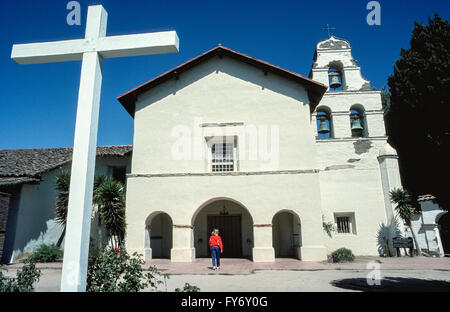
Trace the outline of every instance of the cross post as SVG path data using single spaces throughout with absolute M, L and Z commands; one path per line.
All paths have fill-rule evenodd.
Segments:
M 76 120 L 67 218 L 63 265 L 61 283 L 61 291 L 82 292 L 86 290 L 86 282 L 92 206 L 92 199 L 96 152 L 98 123 L 102 78 L 102 66 L 103 58 L 107 58 L 178 52 L 179 48 L 179 40 L 175 31 L 119 36 L 106 37 L 107 13 L 101 5 L 88 6 L 87 22 L 84 39 L 79 39 L 51 42 L 13 45 L 11 58 L 20 64 L 29 64 L 81 60 L 82 63 Z

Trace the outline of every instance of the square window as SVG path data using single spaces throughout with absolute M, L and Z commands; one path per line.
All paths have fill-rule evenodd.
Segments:
M 336 228 L 338 234 L 356 234 L 356 230 L 354 222 L 354 213 L 345 214 L 339 213 L 340 214 L 335 214 L 335 218 Z

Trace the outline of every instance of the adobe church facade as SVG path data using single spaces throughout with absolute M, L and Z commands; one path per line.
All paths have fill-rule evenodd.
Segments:
M 224 244 L 224 257 L 245 257 L 258 262 L 274 261 L 277 257 L 291 257 L 303 260 L 325 260 L 328 254 L 341 247 L 350 248 L 356 256 L 384 254 L 385 241 L 399 234 L 412 235 L 394 220 L 394 209 L 389 200 L 389 191 L 401 185 L 396 151 L 387 144 L 385 132 L 380 91 L 372 89 L 352 55 L 350 42 L 332 37 L 317 44 L 312 67 L 308 78 L 220 46 L 197 57 L 119 97 L 120 102 L 134 119 L 135 127 L 133 146 L 97 146 L 96 175 L 107 175 L 126 184 L 127 190 L 127 249 L 144 255 L 147 261 L 157 258 L 169 258 L 173 261 L 190 262 L 196 258 L 208 256 L 208 236 L 213 228 L 218 228 Z M 72 156 L 71 147 L 21 150 L 0 150 L 0 263 L 16 262 L 30 254 L 41 244 L 56 244 L 64 228 L 55 221 L 55 179 L 62 169 L 69 169 Z M 412 223 L 421 251 L 431 255 L 450 254 L 449 232 L 450 216 L 435 203 L 433 195 L 419 197 L 422 212 L 413 216 Z M 96 243 L 97 223 L 93 214 L 90 238 Z
M 208 256 L 208 237 L 213 228 L 219 228 L 224 244 L 224 257 L 249 257 L 256 262 L 274 261 L 276 257 L 293 257 L 303 260 L 325 260 L 328 254 L 340 247 L 350 248 L 357 255 L 379 255 L 378 232 L 380 226 L 392 220 L 393 210 L 388 197 L 389 189 L 401 186 L 395 151 L 387 145 L 380 92 L 370 89 L 370 83 L 361 76 L 361 71 L 351 54 L 351 46 L 347 41 L 332 37 L 318 43 L 309 79 L 221 46 L 215 48 L 117 98 L 134 119 L 135 127 L 131 171 L 127 176 L 127 229 L 126 246 L 129 251 L 144 254 L 147 261 L 162 256 L 178 262 L 191 262 L 197 257 Z M 332 224 L 336 230 L 326 233 L 323 224 Z

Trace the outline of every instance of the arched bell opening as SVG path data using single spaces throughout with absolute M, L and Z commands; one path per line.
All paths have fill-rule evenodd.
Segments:
M 360 104 L 356 104 L 351 107 L 349 112 L 351 131 L 351 136 L 354 137 L 368 137 L 368 129 L 366 116 L 364 107 Z
M 145 260 L 148 261 L 152 259 L 170 259 L 171 252 L 173 239 L 173 223 L 171 217 L 167 213 L 161 212 L 155 212 L 148 217 L 146 221 L 145 228 Z
M 299 216 L 294 212 L 284 210 L 286 211 L 281 211 L 274 215 L 272 222 L 272 240 L 276 258 L 292 258 L 301 259 L 301 255 L 300 251 L 301 245 L 301 225 Z
M 331 91 L 343 91 L 345 83 L 343 73 L 343 66 L 342 62 L 338 61 L 334 61 L 329 63 L 328 67 L 329 89 Z
M 332 118 L 331 110 L 328 107 L 324 106 L 319 106 L 316 111 L 316 116 L 317 138 L 320 139 L 326 139 L 333 138 L 334 136 L 334 132 Z

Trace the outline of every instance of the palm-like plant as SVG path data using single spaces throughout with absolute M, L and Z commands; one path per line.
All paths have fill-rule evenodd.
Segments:
M 56 200 L 55 210 L 56 218 L 56 222 L 63 226 L 63 231 L 59 239 L 58 238 L 57 246 L 60 247 L 64 238 L 66 230 L 67 212 L 69 197 L 70 176 L 70 172 L 66 170 L 62 170 L 56 178 L 55 183 L 55 187 L 58 193 Z
M 102 226 L 104 225 L 108 233 L 113 239 L 115 243 L 115 247 L 119 247 L 123 240 L 125 233 L 125 188 L 121 183 L 110 178 L 104 175 L 94 177 L 93 203 L 97 206 L 98 228 L 98 247 L 102 250 Z M 61 246 L 66 231 L 67 211 L 69 198 L 70 178 L 70 172 L 66 170 L 62 170 L 55 180 L 55 187 L 58 192 L 55 211 L 56 217 L 56 221 L 64 227 L 63 231 L 57 243 L 57 247 Z
M 99 176 L 95 176 L 94 180 L 93 193 L 93 202 L 97 207 L 97 213 L 96 211 L 97 219 L 97 246 L 100 251 L 103 247 L 103 234 L 102 225 L 103 225 L 100 211 L 100 207 L 99 203 L 101 195 L 99 192 L 100 186 L 109 178 L 105 175 L 101 175 Z
M 419 246 L 415 235 L 411 225 L 411 219 L 415 211 L 413 205 L 412 199 L 408 191 L 400 188 L 394 188 L 390 193 L 390 199 L 392 203 L 396 204 L 395 209 L 399 216 L 409 228 L 412 235 L 417 252 L 418 253 Z
M 126 223 L 125 220 L 125 189 L 123 184 L 108 177 L 99 177 L 99 181 L 102 181 L 94 191 L 94 202 L 98 207 L 98 219 L 100 220 L 99 225 L 104 225 L 109 236 L 113 239 L 115 247 L 119 247 L 124 239 Z

